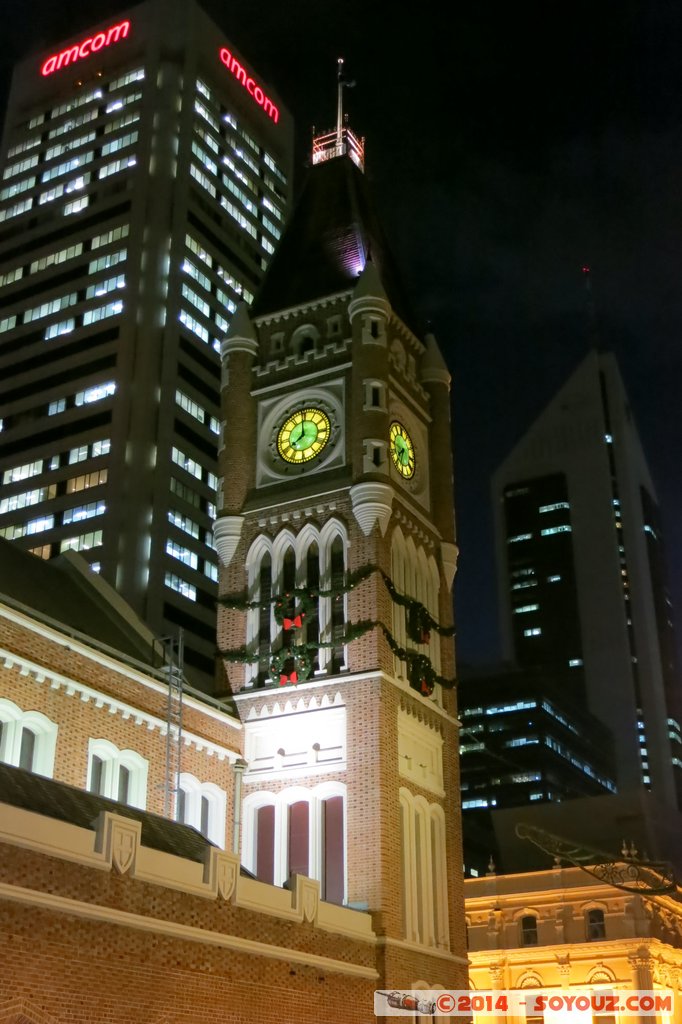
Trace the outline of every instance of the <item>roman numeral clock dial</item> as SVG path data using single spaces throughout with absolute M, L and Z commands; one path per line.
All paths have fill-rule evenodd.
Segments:
M 279 430 L 277 437 L 277 451 L 282 459 L 291 464 L 303 464 L 316 458 L 328 442 L 330 437 L 330 422 L 326 414 L 317 408 L 312 407 L 301 409 L 288 417 Z

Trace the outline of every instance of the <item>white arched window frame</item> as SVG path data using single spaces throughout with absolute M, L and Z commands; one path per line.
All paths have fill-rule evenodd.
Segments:
M 288 551 L 293 550 L 295 562 L 295 585 L 302 588 L 306 584 L 308 552 L 313 544 L 318 548 L 320 589 L 328 590 L 331 584 L 332 547 L 337 537 L 342 541 L 344 556 L 344 569 L 347 565 L 348 536 L 345 527 L 339 520 L 329 519 L 321 529 L 307 523 L 297 535 L 288 529 L 281 530 L 274 539 L 262 536 L 256 538 L 248 553 L 246 563 L 249 601 L 255 604 L 261 599 L 260 586 L 261 567 L 266 556 L 270 557 L 273 594 L 282 593 L 284 564 Z M 332 639 L 332 598 L 323 596 L 319 601 L 319 626 L 321 643 L 330 643 Z M 259 607 L 248 609 L 247 615 L 246 646 L 256 647 L 259 638 L 261 615 Z M 318 670 L 322 673 L 329 670 L 333 656 L 331 648 L 321 647 L 318 656 Z M 270 639 L 273 646 L 277 643 L 282 630 L 275 621 L 273 604 L 270 613 Z M 258 673 L 258 664 L 255 660 L 247 668 L 247 685 L 255 685 Z M 344 620 L 347 620 L 347 595 L 344 595 Z
M 178 790 L 184 797 L 176 797 L 176 819 L 199 830 L 210 841 L 221 848 L 225 849 L 226 821 L 226 807 L 227 797 L 225 791 L 213 783 L 207 782 L 202 783 L 192 774 L 183 771 L 178 778 Z M 179 804 L 183 803 L 183 814 L 179 814 Z
M 4 698 L 0 700 L 0 761 L 13 766 L 21 766 L 22 743 L 26 743 L 25 733 L 33 734 L 31 764 L 25 766 L 35 773 L 48 777 L 53 777 L 58 725 L 40 712 L 33 710 L 25 711 L 9 699 Z
M 399 794 L 401 821 L 403 912 L 406 940 L 445 950 L 449 948 L 448 898 L 446 858 L 445 815 L 439 804 L 430 804 L 421 796 L 415 796 L 407 789 L 401 787 Z
M 423 605 L 436 622 L 440 621 L 439 602 L 440 577 L 435 557 L 427 555 L 423 546 L 417 547 L 410 536 L 406 539 L 400 527 L 395 527 L 391 540 L 391 562 L 393 583 L 399 593 L 417 600 Z M 441 670 L 440 634 L 435 630 L 431 630 L 427 644 L 416 644 L 408 635 L 406 607 L 394 602 L 392 622 L 394 638 L 401 647 L 425 653 L 438 674 Z M 395 657 L 395 672 L 398 677 L 408 682 L 406 662 Z M 437 683 L 432 699 L 440 704 L 442 699 L 442 688 Z
M 137 752 L 127 749 L 121 750 L 109 740 L 101 739 L 89 739 L 88 755 L 87 789 L 113 800 L 119 800 L 119 790 L 122 777 L 121 770 L 127 771 L 127 804 L 142 809 L 146 809 L 147 785 L 149 762 Z M 97 760 L 102 764 L 98 770 Z
M 324 823 L 323 814 L 325 801 L 333 797 L 341 797 L 343 801 L 343 894 L 345 903 L 347 891 L 347 831 L 346 800 L 347 790 L 345 784 L 335 781 L 327 781 L 309 789 L 299 786 L 289 787 L 276 793 L 268 791 L 260 791 L 249 794 L 244 800 L 242 809 L 243 825 L 242 850 L 243 863 L 248 870 L 256 873 L 257 863 L 257 830 L 258 812 L 262 807 L 274 806 L 274 884 L 282 886 L 289 877 L 288 855 L 289 851 L 289 808 L 296 803 L 308 803 L 308 852 L 309 876 L 323 883 L 324 875 L 325 851 Z

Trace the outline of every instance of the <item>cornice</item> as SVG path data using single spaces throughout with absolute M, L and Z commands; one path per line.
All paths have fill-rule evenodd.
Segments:
M 120 714 L 123 720 L 132 720 L 137 727 L 144 725 L 150 732 L 157 728 L 163 737 L 167 734 L 168 726 L 166 721 L 117 698 L 89 686 L 79 681 L 49 669 L 4 648 L 0 647 L 0 666 L 10 670 L 17 670 L 20 675 L 31 678 L 38 684 L 47 683 L 52 690 L 57 691 L 63 690 L 66 697 L 78 696 L 81 702 L 88 703 L 93 702 L 96 708 L 102 708 L 111 714 Z M 193 746 L 199 752 L 204 751 L 210 756 L 217 756 L 218 760 L 228 759 L 233 764 L 241 755 L 236 751 L 213 742 L 183 728 L 182 739 L 185 746 Z
M 4 618 L 58 645 L 74 652 L 103 667 L 129 679 L 142 686 L 158 694 L 167 695 L 168 689 L 166 684 L 94 648 L 71 634 L 64 634 L 57 629 L 48 626 L 29 616 L 0 603 L 0 620 Z M 230 715 L 183 693 L 183 704 L 236 730 L 242 729 L 241 723 Z M 50 671 L 42 666 L 35 665 L 35 670 L 45 675 Z M 9 651 L 12 658 L 16 660 L 20 657 Z

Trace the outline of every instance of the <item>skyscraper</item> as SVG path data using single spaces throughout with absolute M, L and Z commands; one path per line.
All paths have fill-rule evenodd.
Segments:
M 213 676 L 217 558 L 210 539 L 216 501 L 220 371 L 218 349 L 237 303 L 252 300 L 286 218 L 291 192 L 292 121 L 277 96 L 192 0 L 151 0 L 22 62 L 15 70 L 5 128 L 0 199 L 0 534 L 46 558 L 68 549 L 80 550 L 159 636 L 185 631 L 185 665 L 191 679 L 208 687 Z
M 614 732 L 618 789 L 642 785 L 672 804 L 682 773 L 682 743 L 670 604 L 665 587 L 663 547 L 655 492 L 615 358 L 592 350 L 499 467 L 493 478 L 499 579 L 505 654 L 522 665 L 542 665 L 571 670 L 573 699 L 581 702 Z

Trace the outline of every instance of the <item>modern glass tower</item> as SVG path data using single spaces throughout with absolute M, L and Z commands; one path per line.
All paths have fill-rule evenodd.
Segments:
M 644 785 L 664 801 L 675 802 L 682 775 L 679 680 L 676 672 L 671 611 L 665 584 L 663 548 L 655 492 L 618 367 L 612 355 L 595 351 L 589 354 L 499 467 L 493 479 L 503 634 L 506 656 L 523 666 L 544 666 L 570 672 L 570 698 L 582 704 L 614 732 L 618 789 Z
M 22 62 L 15 70 L 5 123 L 0 177 L 0 535 L 46 558 L 68 549 L 80 551 L 160 636 L 184 630 L 187 675 L 202 686 L 210 686 L 214 666 L 217 558 L 210 538 L 216 507 L 220 372 L 219 345 L 238 302 L 252 299 L 281 232 L 291 196 L 292 122 L 278 97 L 192 0 L 151 0 Z

